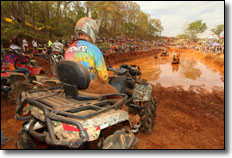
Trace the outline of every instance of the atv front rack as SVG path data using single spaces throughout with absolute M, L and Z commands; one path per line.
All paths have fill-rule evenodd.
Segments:
M 111 109 L 118 109 L 122 104 L 126 103 L 127 99 L 127 95 L 118 93 L 116 94 L 109 94 L 100 96 L 97 100 L 82 101 L 70 98 L 60 95 L 56 92 L 45 91 L 44 95 L 33 95 L 34 91 L 32 94 L 32 97 L 27 97 L 20 105 L 16 110 L 16 118 L 19 120 L 29 121 L 30 120 L 38 120 L 33 116 L 21 117 L 20 114 L 23 110 L 25 105 L 28 104 L 31 106 L 34 106 L 42 110 L 45 117 L 45 124 L 47 127 L 48 132 L 41 134 L 34 130 L 34 126 L 36 121 L 30 124 L 29 131 L 30 134 L 39 139 L 45 139 L 46 143 L 51 145 L 62 146 L 67 146 L 70 148 L 79 148 L 84 142 L 88 141 L 89 137 L 86 131 L 83 127 L 81 123 L 70 118 L 85 119 L 94 116 Z M 52 126 L 52 121 L 58 121 L 75 126 L 79 131 L 79 139 L 77 140 L 68 141 L 58 140 L 54 133 Z M 109 97 L 124 97 L 119 100 L 107 99 Z M 77 113 L 82 113 L 89 110 L 94 111 L 83 115 Z

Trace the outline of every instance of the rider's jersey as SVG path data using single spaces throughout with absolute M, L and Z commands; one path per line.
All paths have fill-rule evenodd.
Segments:
M 15 53 L 11 53 L 13 54 L 7 54 L 4 58 L 2 64 L 2 71 L 9 70 L 14 70 L 16 66 L 16 61 L 20 61 L 25 62 L 28 60 L 24 58 Z
M 67 60 L 78 61 L 84 65 L 88 70 L 90 74 L 91 80 L 92 80 L 97 76 L 104 81 L 107 81 L 108 79 L 108 74 L 105 63 L 104 58 L 99 48 L 91 43 L 84 40 L 79 40 L 75 42 L 66 50 L 64 58 Z

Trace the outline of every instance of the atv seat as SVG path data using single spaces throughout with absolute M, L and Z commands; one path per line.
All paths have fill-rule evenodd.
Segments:
M 89 86 L 91 79 L 90 80 L 90 75 L 86 67 L 79 62 L 75 62 L 67 60 L 62 60 L 64 61 L 60 61 L 57 65 L 57 72 L 59 80 L 65 85 L 64 88 L 66 95 L 71 96 L 74 98 L 76 98 L 82 100 L 96 99 L 101 96 L 99 95 L 101 94 L 91 93 L 90 93 L 82 91 L 81 90 L 87 89 Z M 77 88 L 76 89 L 74 88 L 73 90 L 73 86 Z M 77 93 L 77 91 L 78 92 L 78 96 Z M 71 93 L 69 92 L 72 91 Z
M 75 62 L 67 60 L 62 60 L 64 61 L 60 61 L 57 65 L 57 71 L 58 77 L 60 81 L 67 84 L 74 85 L 79 89 L 87 89 L 90 83 L 90 76 L 88 71 L 86 67 L 79 62 Z

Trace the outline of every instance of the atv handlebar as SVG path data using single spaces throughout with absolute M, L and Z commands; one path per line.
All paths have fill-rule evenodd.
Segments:
M 108 67 L 107 69 L 108 71 L 112 71 L 117 75 L 121 76 L 125 74 L 127 72 L 129 72 L 129 70 L 124 68 L 116 68 Z
M 114 75 L 122 76 L 126 74 L 127 72 L 134 78 L 136 78 L 136 76 L 141 76 L 142 74 L 140 70 L 140 67 L 136 65 L 132 65 L 124 64 L 122 65 L 118 68 L 112 68 L 112 66 L 110 66 L 106 69 L 109 71 L 112 71 L 116 74 Z

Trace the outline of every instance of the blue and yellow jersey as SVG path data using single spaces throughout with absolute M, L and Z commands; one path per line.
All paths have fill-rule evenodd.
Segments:
M 108 79 L 108 74 L 104 59 L 104 58 L 99 48 L 91 43 L 84 40 L 78 40 L 69 47 L 65 53 L 64 57 L 66 61 L 67 60 L 78 61 L 84 65 L 88 70 L 90 73 L 91 80 L 92 80 L 97 76 L 104 81 L 107 81 Z

